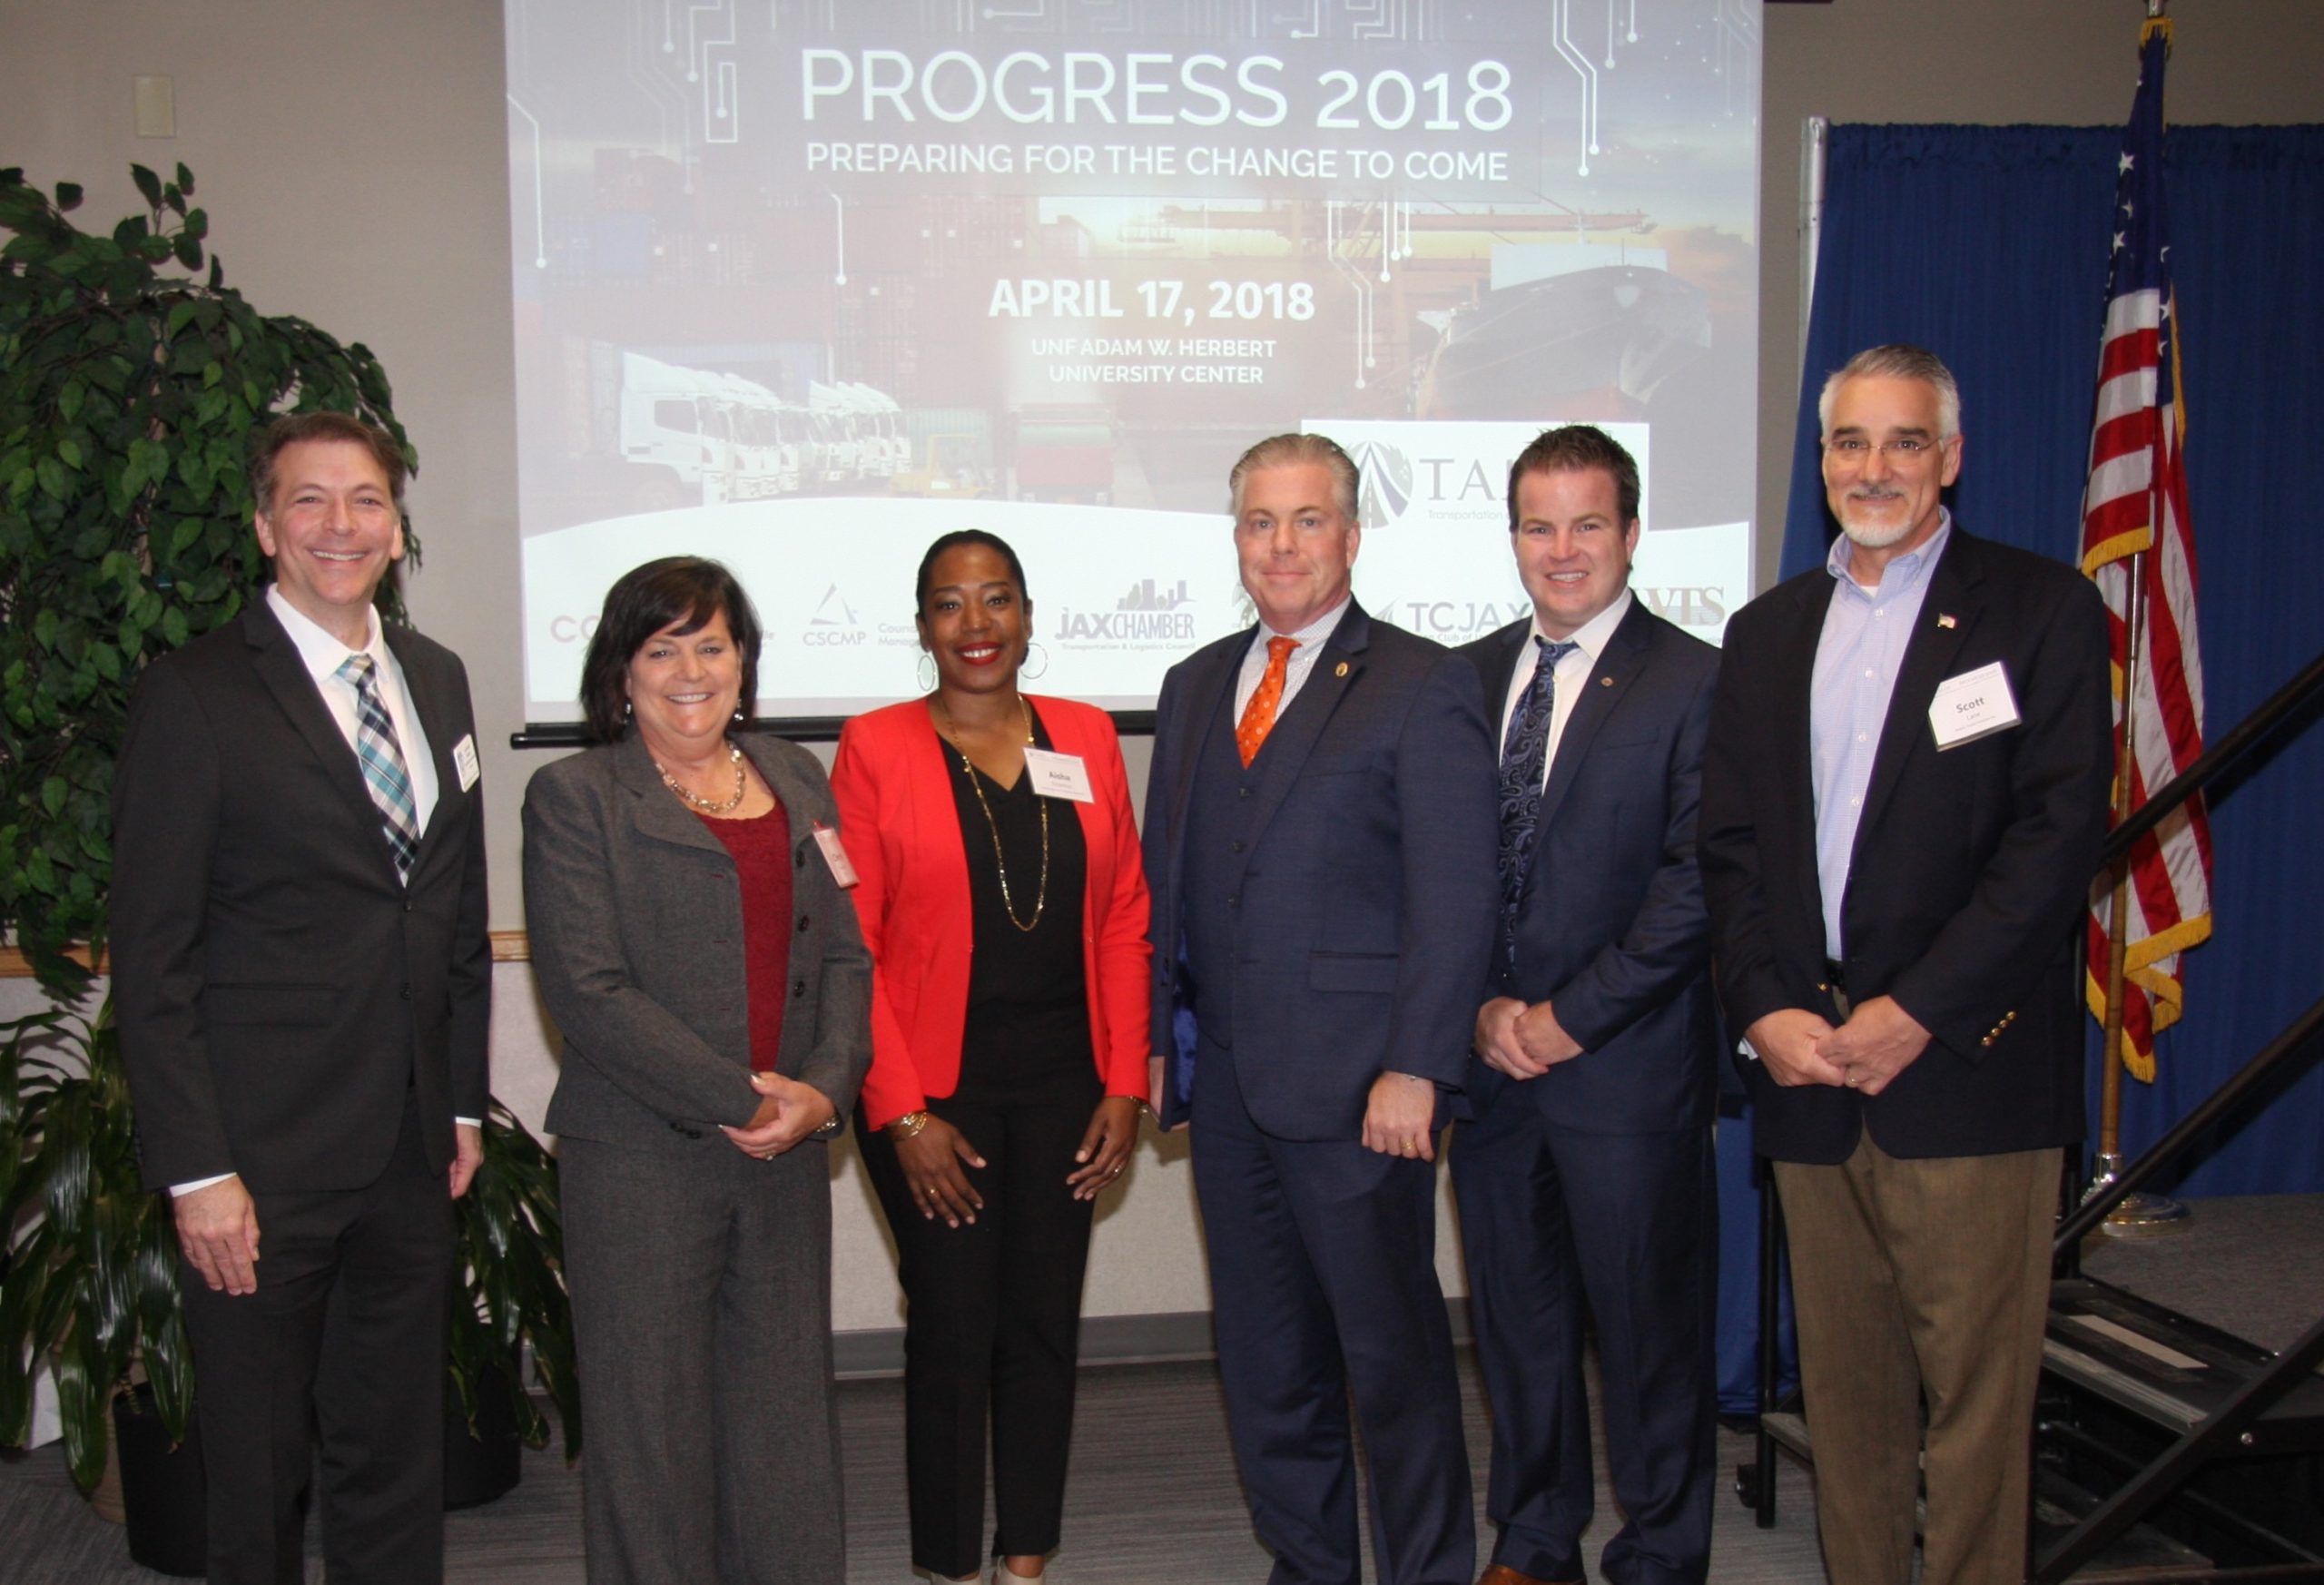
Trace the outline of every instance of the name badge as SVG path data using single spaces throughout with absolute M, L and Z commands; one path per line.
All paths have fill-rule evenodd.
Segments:
M 460 791 L 464 792 L 473 788 L 480 776 L 480 765 L 472 733 L 462 737 L 453 749 L 453 758 Z
M 1936 745 L 1942 752 L 2019 725 L 2021 719 L 2003 663 L 1997 661 L 1947 679 L 1939 684 L 1928 713 Z
M 839 832 L 832 827 L 817 822 L 813 829 L 813 835 L 836 884 L 842 889 L 853 888 L 860 883 L 860 880 L 846 852 Z
M 1033 790 L 1040 795 L 1088 803 L 1095 801 L 1084 763 L 1080 756 L 1028 746 L 1024 752 L 1027 773 L 1031 777 Z

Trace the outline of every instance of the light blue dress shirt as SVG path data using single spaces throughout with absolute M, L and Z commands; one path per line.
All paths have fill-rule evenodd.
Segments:
M 1937 531 L 1924 546 L 1889 560 L 1876 586 L 1866 587 L 1848 572 L 1852 542 L 1844 535 L 1836 537 L 1826 566 L 1836 583 L 1819 638 L 1811 681 L 1811 754 L 1818 875 L 1827 957 L 1837 961 L 1845 959 L 1842 913 L 1855 842 L 1896 677 L 1926 595 L 1931 571 L 1950 539 L 1950 511 L 1943 512 Z

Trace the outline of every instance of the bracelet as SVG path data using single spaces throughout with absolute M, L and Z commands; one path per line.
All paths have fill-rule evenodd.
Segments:
M 896 1117 L 884 1127 L 892 1140 L 907 1140 L 918 1136 L 932 1121 L 931 1114 L 924 1109 L 916 1109 Z
M 835 1113 L 811 1133 L 810 1137 L 828 1137 L 835 1136 L 841 1131 L 842 1125 L 842 1118 Z
M 1104 1098 L 1124 1098 L 1131 1101 L 1137 1112 L 1143 1116 L 1153 1116 L 1153 1109 L 1145 1098 L 1133 1095 L 1110 1095 Z

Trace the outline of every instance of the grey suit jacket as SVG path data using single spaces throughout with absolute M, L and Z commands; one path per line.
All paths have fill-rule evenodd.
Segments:
M 724 845 L 665 787 L 641 741 L 635 735 L 543 767 L 528 784 L 524 810 L 524 886 L 532 956 L 542 997 L 565 1038 L 563 1070 L 546 1120 L 552 1133 L 676 1154 L 717 1125 L 743 1126 L 760 1103 L 751 1083 L 742 903 L 736 868 Z M 810 753 L 784 741 L 753 733 L 739 741 L 783 807 L 790 823 L 794 880 L 787 999 L 776 1071 L 822 1090 L 842 1115 L 851 1108 L 870 1058 L 871 963 L 852 905 L 834 881 L 813 837 L 816 824 L 837 828 L 838 815 L 823 770 Z

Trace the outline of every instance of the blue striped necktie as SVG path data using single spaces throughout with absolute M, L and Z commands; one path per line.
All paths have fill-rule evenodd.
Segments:
M 355 688 L 358 709 L 357 751 L 368 792 L 381 815 L 382 831 L 391 848 L 399 880 L 408 881 L 418 854 L 419 829 L 410 777 L 392 723 L 378 689 L 374 662 L 369 655 L 350 655 L 334 674 Z
M 1531 864 L 1542 799 L 1547 741 L 1554 712 L 1554 668 L 1562 657 L 1579 647 L 1572 642 L 1551 642 L 1537 635 L 1533 640 L 1538 651 L 1532 676 L 1509 723 L 1499 773 L 1500 829 L 1499 869 L 1502 886 L 1502 933 L 1506 955 L 1513 960 L 1516 918 Z

